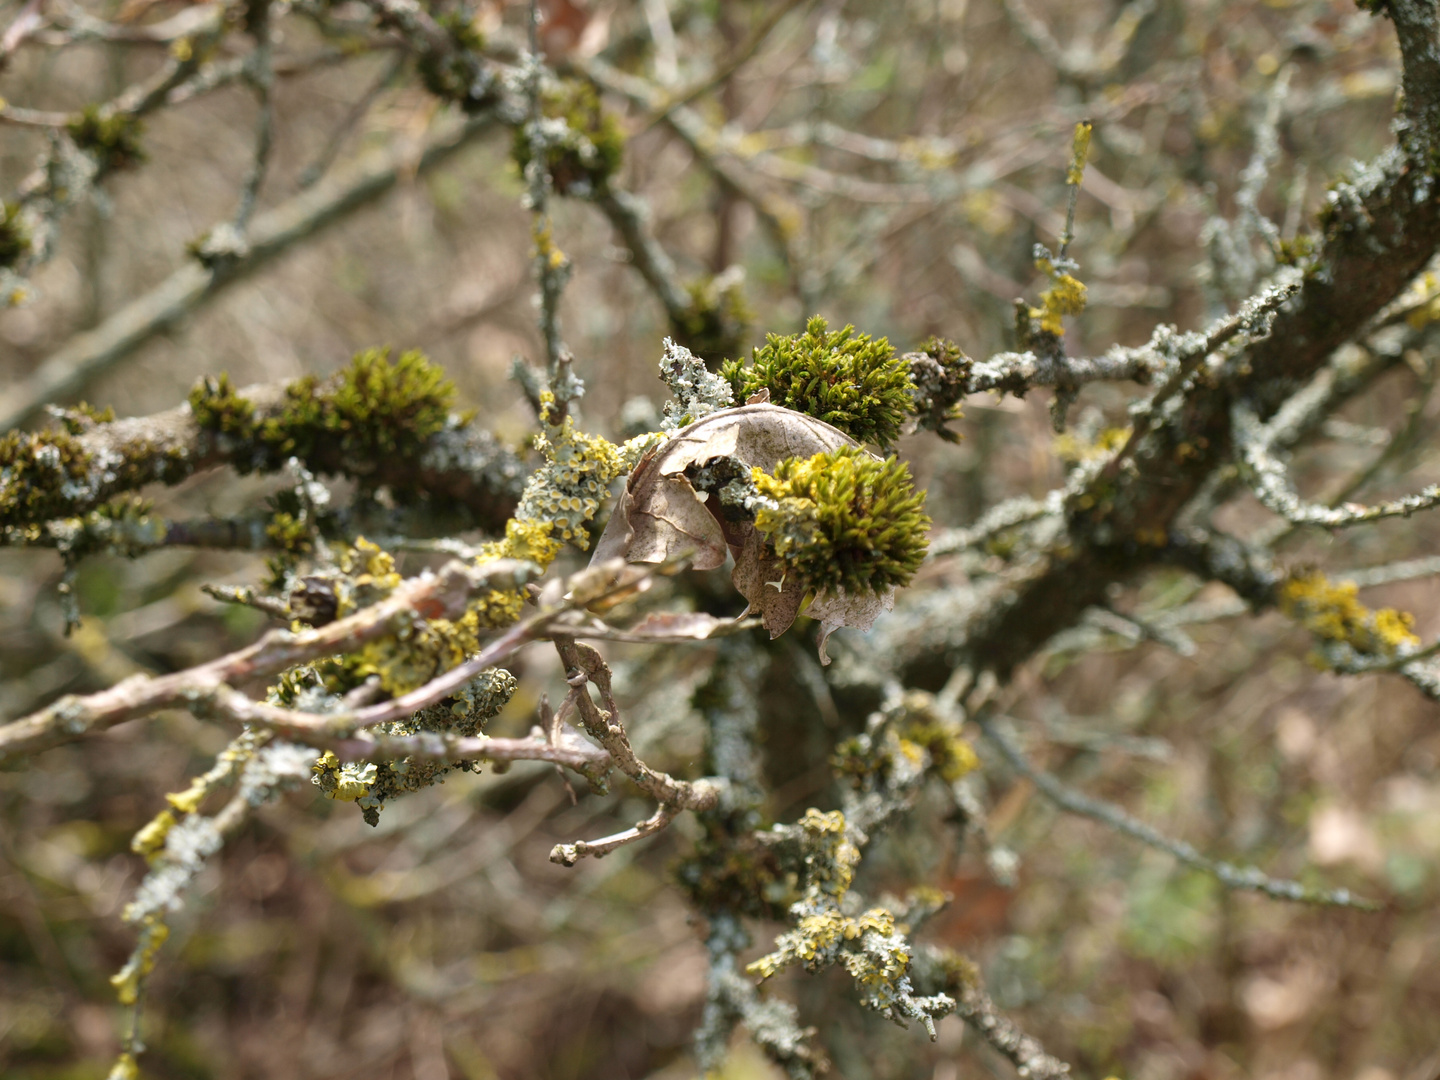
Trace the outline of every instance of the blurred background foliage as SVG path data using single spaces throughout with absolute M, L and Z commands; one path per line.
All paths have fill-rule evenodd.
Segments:
M 1096 130 L 1072 246 L 1090 305 L 1067 329 L 1072 356 L 1143 343 L 1158 321 L 1193 328 L 1236 299 L 1207 254 L 1207 220 L 1229 215 L 1272 87 L 1286 73 L 1278 154 L 1260 202 L 1290 243 L 1303 243 L 1330 182 L 1387 147 L 1399 71 L 1392 28 L 1343 0 L 1030 0 L 831 0 L 789 4 L 750 56 L 691 101 L 741 191 L 632 99 L 603 94 L 626 138 L 618 180 L 648 201 L 654 232 L 689 280 L 743 280 L 745 349 L 818 313 L 908 348 L 937 333 L 979 358 L 1013 345 L 1013 301 L 1046 287 L 1031 250 L 1061 232 L 1071 127 L 1090 117 Z M 955 897 L 925 933 L 979 960 L 996 1001 L 1084 1077 L 1436 1080 L 1440 1059 L 1440 732 L 1435 705 L 1394 677 L 1328 675 L 1307 663 L 1308 635 L 1280 615 L 1232 615 L 1193 625 L 1194 655 L 1100 629 L 1059 642 L 1016 672 L 1011 714 L 1027 748 L 1049 770 L 1212 854 L 1383 900 L 1379 914 L 1312 909 L 1233 892 L 1089 821 L 1061 814 L 979 743 L 990 834 L 1020 857 L 1009 883 L 958 845 L 953 803 L 931 793 L 862 865 L 870 894 L 926 880 Z M 658 839 L 567 870 L 546 860 L 552 843 L 620 828 L 650 811 L 622 795 L 570 800 L 548 766 L 466 775 L 393 804 L 371 830 L 352 808 L 301 790 L 262 812 L 204 873 L 150 984 L 145 1075 L 160 1078 L 677 1078 L 689 1075 L 707 968 L 702 934 L 673 878 L 699 827 L 685 816 Z M 543 356 L 532 305 L 529 222 L 507 132 L 498 129 L 218 295 L 83 389 L 85 399 L 137 416 L 176 406 L 200 376 L 228 371 L 236 386 L 332 371 L 366 348 L 425 349 L 500 438 L 519 447 L 534 417 L 508 372 L 512 355 Z M 129 838 L 225 744 L 223 733 L 176 711 L 0 774 L 0 1074 L 20 1080 L 102 1077 L 119 1046 L 109 978 L 133 945 L 117 914 L 144 870 Z M 237 84 L 153 114 L 140 137 L 146 163 L 117 172 L 70 215 L 26 305 L 0 312 L 0 377 L 14 380 L 177 270 L 195 238 L 230 216 L 252 153 L 255 97 Z M 64 693 L 99 689 L 137 671 L 175 671 L 254 640 L 265 617 L 201 594 L 201 582 L 254 583 L 264 571 L 258 553 L 179 549 L 85 562 L 75 585 L 84 622 L 64 637 L 53 552 L 0 550 L 0 712 L 10 720 Z M 561 309 L 585 392 L 580 427 L 619 438 L 636 396 L 663 397 L 654 372 L 668 318 L 593 204 L 556 199 L 553 232 L 576 268 Z M 276 79 L 274 147 L 260 208 L 288 199 L 337 131 L 346 157 L 420 137 L 447 111 L 403 63 L 359 50 Z M 597 56 L 663 90 L 705 79 L 775 12 L 773 1 L 552 0 L 544 45 L 556 65 Z M 1055 435 L 1043 394 L 968 399 L 957 446 L 920 434 L 900 441 L 938 527 L 964 525 L 1003 497 L 1049 491 L 1088 442 Z M 784 822 L 835 801 L 830 752 L 874 707 L 825 682 L 804 639 L 775 640 L 761 700 L 769 815 Z M 934 1044 L 858 1008 L 842 974 L 789 973 L 770 989 L 796 1001 L 843 1078 L 956 1077 L 1009 1069 L 950 1017 Z M 1405 491 L 1440 478 L 1429 351 L 1385 375 L 1296 459 L 1302 489 L 1326 492 L 1375 453 L 1355 432 L 1393 432 L 1417 409 L 1420 436 L 1391 468 Z M 688 774 L 703 751 L 704 727 L 691 702 L 715 650 L 608 647 L 636 743 L 654 764 Z M 0 76 L 0 95 L 15 106 L 69 112 L 109 98 L 156 68 L 165 49 L 97 39 L 53 48 L 40 37 L 17 48 Z M 1288 565 L 1364 566 L 1434 552 L 1435 522 L 1421 515 L 1344 533 L 1300 532 L 1282 551 Z M 155 496 L 165 513 L 227 515 L 255 505 L 279 480 L 210 473 Z M 538 649 L 516 668 L 522 688 L 490 731 L 522 735 L 563 673 Z M 49 0 L 46 11 L 147 27 L 184 10 L 175 0 Z M 1440 631 L 1440 584 L 1433 577 L 1366 590 L 1367 603 L 1411 610 L 1426 641 Z M 0 125 L 0 190 L 12 192 L 46 146 L 43 130 Z M 1133 388 L 1092 383 L 1070 413 L 1082 433 L 1122 424 Z M 1163 572 L 1113 596 L 1122 608 L 1225 596 Z M 474 25 L 501 37 L 523 25 L 524 7 L 482 2 Z M 283 22 L 283 53 L 317 55 L 327 42 L 299 15 Z M 780 1075 L 741 1038 L 722 1075 L 733 1080 Z M 1236 498 L 1219 520 L 1243 535 L 1271 520 L 1255 501 Z M 691 584 L 714 610 L 739 607 L 720 579 Z M 926 566 L 918 587 L 941 588 L 964 572 L 942 560 Z

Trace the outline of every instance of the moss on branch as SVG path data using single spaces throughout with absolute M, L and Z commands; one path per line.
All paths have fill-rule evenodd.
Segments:
M 818 315 L 811 318 L 804 333 L 785 336 L 769 334 L 765 345 L 755 349 L 748 365 L 739 360 L 727 360 L 720 373 L 731 385 L 738 402 L 766 389 L 771 403 L 815 416 L 860 442 L 871 442 L 885 449 L 895 441 L 911 408 L 912 382 L 908 363 L 896 355 L 888 340 L 855 333 L 853 325 L 831 332 L 825 319 Z
M 396 505 L 443 518 L 448 525 L 502 531 L 518 500 L 524 475 L 520 462 L 488 433 L 470 426 L 465 416 L 450 412 L 455 392 L 441 370 L 414 352 L 392 362 L 384 351 L 360 353 L 339 375 L 323 380 L 310 377 L 238 391 L 225 376 L 197 385 L 187 406 L 154 416 L 116 421 L 83 406 L 64 414 L 59 430 L 9 433 L 0 438 L 0 528 L 28 533 L 55 519 L 82 518 L 124 493 L 154 484 L 174 485 L 205 469 L 227 464 L 246 473 L 279 471 L 292 456 L 314 473 L 353 477 L 367 493 L 387 487 Z M 10 533 L 10 542 L 24 541 L 26 536 Z
M 475 25 L 473 11 L 465 4 L 458 9 L 437 15 L 434 20 L 447 38 L 447 47 L 433 47 L 422 53 L 417 62 L 417 72 L 424 87 L 437 97 L 457 104 L 466 112 L 478 112 L 492 105 L 497 98 L 498 86 L 496 78 L 486 65 L 482 55 L 486 44 L 484 35 Z
M 776 505 L 759 509 L 754 523 L 781 559 L 807 587 L 820 592 L 883 593 L 886 589 L 907 585 L 923 561 L 928 544 L 929 518 L 923 513 L 924 493 L 915 491 L 908 467 L 897 459 L 878 460 L 861 449 L 847 446 L 804 459 L 792 458 L 780 462 L 773 476 L 754 468 L 752 478 L 761 495 L 773 500 Z
M 146 155 L 140 141 L 145 126 L 139 118 L 124 112 L 108 110 L 100 106 L 92 105 L 84 108 L 67 122 L 66 131 L 78 148 L 92 156 L 96 163 L 98 174 L 104 175 L 144 163 Z

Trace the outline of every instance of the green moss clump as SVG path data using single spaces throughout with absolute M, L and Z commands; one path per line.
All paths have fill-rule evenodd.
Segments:
M 473 12 L 467 5 L 457 10 L 436 15 L 436 21 L 449 37 L 450 48 L 429 51 L 422 55 L 417 64 L 417 71 L 425 88 L 439 98 L 456 103 L 466 112 L 475 112 L 492 104 L 496 93 L 496 80 L 483 62 L 484 36 L 475 26 Z
M 803 412 L 827 422 L 858 441 L 890 447 L 910 410 L 914 386 L 907 363 L 896 354 L 887 339 L 854 334 L 853 325 L 832 333 L 825 318 L 812 316 L 804 333 L 789 336 L 767 335 L 766 345 L 754 350 L 750 366 L 731 359 L 722 366 L 720 374 L 730 382 L 737 401 L 743 401 L 763 389 L 768 389 L 772 403 Z
M 915 491 L 908 467 L 895 458 L 878 460 L 859 448 L 844 447 L 806 459 L 792 458 L 780 462 L 773 477 L 756 468 L 751 475 L 761 493 L 776 501 L 777 507 L 760 509 L 754 523 L 786 565 L 809 588 L 822 592 L 878 593 L 908 584 L 922 563 L 927 549 L 930 520 L 923 512 L 924 493 Z
M 442 370 L 417 350 L 406 352 L 393 364 L 389 361 L 389 350 L 371 350 L 358 354 L 341 375 L 340 382 L 328 400 L 329 410 L 321 410 L 327 433 L 339 434 L 343 452 L 371 456 L 410 456 L 418 453 L 425 442 L 445 427 L 454 398 L 454 386 Z
M 98 424 L 113 422 L 115 418 L 113 408 L 109 407 L 101 409 L 82 401 L 72 407 L 62 409 L 51 407 L 51 411 L 67 434 L 75 436 L 81 435 Z
M 0 203 L 0 268 L 9 268 L 15 266 L 30 248 L 30 238 L 27 231 L 19 220 L 20 207 L 13 203 Z
M 39 522 L 67 516 L 75 500 L 72 492 L 86 490 L 91 484 L 91 456 L 73 436 L 62 432 L 31 433 L 12 431 L 0 438 L 0 527 L 32 527 L 38 539 Z
M 1295 266 L 1300 265 L 1310 258 L 1317 250 L 1315 238 L 1307 234 L 1301 234 L 1288 239 L 1282 238 L 1278 243 L 1275 260 L 1282 265 Z
M 196 423 L 203 429 L 243 439 L 253 438 L 255 424 L 253 403 L 238 394 L 227 373 L 222 372 L 218 379 L 205 378 L 192 389 L 187 400 Z
M 547 120 L 564 120 L 564 135 L 545 134 L 548 141 L 545 161 L 556 193 L 584 195 L 604 186 L 621 165 L 626 138 L 615 116 L 604 109 L 597 90 L 587 82 L 567 80 L 542 93 L 541 110 Z M 523 175 L 533 156 L 532 144 L 533 134 L 526 125 L 516 130 L 512 154 Z
M 140 142 L 144 123 L 134 116 L 121 112 L 109 112 L 92 104 L 66 122 L 66 131 L 79 148 L 94 157 L 101 175 L 141 164 L 147 159 Z
M 692 303 L 683 314 L 671 321 L 674 339 L 713 368 L 740 351 L 753 323 L 753 314 L 746 303 L 739 282 L 722 280 L 724 276 L 701 279 L 686 286 Z
M 442 370 L 418 351 L 407 352 L 392 364 L 388 350 L 370 350 L 357 355 L 336 379 L 324 382 L 309 376 L 293 381 L 286 389 L 286 400 L 278 415 L 257 420 L 253 403 L 238 394 L 226 375 L 199 383 L 188 397 L 192 413 L 200 427 L 250 446 L 251 455 L 234 460 L 239 471 L 275 471 L 294 455 L 320 470 L 363 478 L 375 464 L 394 458 L 412 458 L 421 454 L 428 439 L 446 427 L 455 389 Z
M 267 500 L 269 513 L 264 529 L 266 538 L 280 553 L 279 558 L 271 561 L 288 568 L 293 567 L 299 560 L 313 551 L 318 532 L 318 523 L 312 522 L 297 490 L 287 489 L 276 493 Z M 276 576 L 272 565 L 272 578 Z

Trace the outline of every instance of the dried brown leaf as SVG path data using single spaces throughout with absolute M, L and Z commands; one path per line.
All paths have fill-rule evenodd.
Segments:
M 746 405 L 714 412 L 675 434 L 670 440 L 646 454 L 631 474 L 595 550 L 591 565 L 616 557 L 639 563 L 656 563 L 687 556 L 697 569 L 712 569 L 724 564 L 727 547 L 736 560 L 732 580 L 773 638 L 787 630 L 799 613 L 806 595 L 805 583 L 787 579 L 784 565 L 751 524 L 722 521 L 694 490 L 685 474 L 687 470 L 725 456 L 772 473 L 781 460 L 859 445 L 839 430 L 808 415 L 756 400 Z M 880 612 L 893 607 L 894 589 L 882 594 L 819 596 L 807 613 L 823 622 L 819 657 L 828 664 L 823 644 L 833 630 L 843 625 L 868 630 Z

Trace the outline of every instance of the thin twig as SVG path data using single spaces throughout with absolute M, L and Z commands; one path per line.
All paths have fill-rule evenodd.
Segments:
M 1232 427 L 1243 468 L 1242 473 L 1253 493 L 1265 507 L 1295 525 L 1317 525 L 1329 528 L 1341 528 L 1392 517 L 1404 517 L 1440 505 L 1440 484 L 1431 485 L 1418 493 L 1372 505 L 1348 503 L 1335 507 L 1306 502 L 1295 489 L 1284 463 L 1272 452 L 1268 430 L 1251 407 L 1238 400 L 1232 408 Z
M 1207 857 L 1186 842 L 1167 837 L 1151 826 L 1132 817 L 1114 805 L 1077 792 L 1052 775 L 1036 768 L 1000 730 L 993 719 L 980 715 L 975 718 L 985 737 L 1000 751 L 1012 768 L 1031 781 L 1042 794 L 1066 811 L 1098 821 L 1119 832 L 1169 854 L 1186 865 L 1210 875 L 1228 889 L 1255 891 L 1277 899 L 1327 906 L 1354 908 L 1369 911 L 1378 910 L 1379 905 L 1355 896 L 1345 889 L 1327 891 L 1311 889 L 1297 882 L 1269 877 L 1253 866 L 1239 866 Z
M 0 767 L 170 706 L 202 706 L 211 704 L 240 713 L 249 711 L 235 699 L 249 702 L 226 684 L 268 677 L 297 664 L 357 648 L 361 644 L 393 633 L 395 618 L 459 617 L 469 597 L 492 588 L 518 587 L 538 575 L 538 567 L 512 560 L 497 560 L 476 570 L 456 561 L 401 583 L 391 595 L 370 607 L 320 628 L 294 633 L 273 629 L 251 646 L 190 669 L 159 677 L 137 675 L 101 692 L 85 696 L 67 695 L 39 712 L 0 727 Z M 346 736 L 364 724 L 403 717 L 432 702 L 428 700 L 389 717 L 387 707 L 394 703 L 334 718 L 321 717 L 311 727 Z M 260 713 L 242 717 L 263 723 L 266 707 L 248 703 Z M 484 668 L 470 670 L 460 685 Z M 437 701 L 454 686 L 434 696 Z M 276 724 L 277 731 L 294 725 Z
M 92 381 L 113 368 L 148 341 L 189 317 L 226 289 L 269 264 L 291 247 L 383 196 L 406 177 L 431 171 L 492 128 L 495 122 L 492 116 L 478 115 L 432 139 L 418 149 L 406 146 L 368 156 L 329 180 L 256 217 L 244 253 L 217 269 L 189 261 L 156 287 L 127 304 L 96 327 L 75 335 L 0 398 L 0 431 L 17 427 L 39 414 L 45 404 L 74 396 Z

